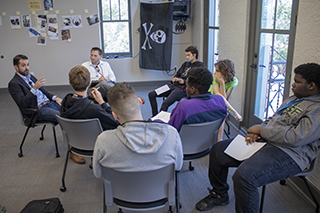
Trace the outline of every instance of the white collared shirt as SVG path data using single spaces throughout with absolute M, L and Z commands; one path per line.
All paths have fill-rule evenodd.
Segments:
M 116 78 L 112 69 L 108 62 L 100 60 L 100 62 L 97 68 L 96 69 L 96 65 L 94 65 L 89 61 L 83 63 L 82 66 L 84 66 L 89 70 L 92 82 L 98 80 L 101 76 L 102 75 L 106 78 L 112 81 L 116 82 Z

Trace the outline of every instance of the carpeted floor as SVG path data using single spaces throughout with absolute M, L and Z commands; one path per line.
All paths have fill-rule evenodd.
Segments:
M 30 130 L 23 148 L 25 155 L 21 158 L 18 157 L 19 147 L 26 127 L 21 125 L 17 107 L 5 88 L 0 90 L 1 119 L 0 134 L 0 205 L 7 207 L 8 213 L 16 213 L 21 211 L 26 204 L 32 200 L 57 197 L 61 200 L 66 213 L 94 213 L 103 211 L 103 187 L 102 179 L 98 179 L 94 177 L 92 170 L 88 167 L 90 159 L 87 159 L 87 163 L 83 165 L 79 165 L 69 160 L 66 177 L 67 192 L 60 192 L 61 180 L 62 173 L 67 147 L 63 140 L 60 127 L 56 128 L 58 144 L 61 157 L 56 159 L 52 130 L 50 127 L 45 130 L 45 138 L 42 142 L 39 139 L 41 128 L 35 128 Z M 179 174 L 180 200 L 182 206 L 181 213 L 199 212 L 194 207 L 196 202 L 208 194 L 207 188 L 210 184 L 207 176 L 208 170 L 208 155 L 193 162 L 195 170 L 190 172 L 186 161 L 183 167 Z M 285 187 L 277 183 L 268 185 L 266 195 L 264 212 L 303 212 L 305 213 L 314 211 L 314 206 L 289 183 Z M 142 106 L 142 110 L 144 119 L 151 117 L 151 111 L 147 93 L 159 85 L 141 87 L 135 86 L 138 95 L 146 100 L 146 103 Z M 230 201 L 229 205 L 214 208 L 207 212 L 213 212 L 217 213 L 222 212 L 230 213 L 235 212 L 234 207 L 234 196 L 231 176 L 235 169 L 231 169 L 228 179 L 230 185 L 230 189 L 229 193 Z M 68 87 L 57 87 L 53 88 L 48 88 L 49 91 L 62 97 L 73 90 Z M 109 207 L 107 212 L 117 212 L 116 206 Z M 166 212 L 168 209 L 160 209 L 151 212 Z M 235 130 L 232 130 L 232 135 L 236 135 Z

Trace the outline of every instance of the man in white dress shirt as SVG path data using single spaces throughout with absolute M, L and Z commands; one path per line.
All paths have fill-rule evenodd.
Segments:
M 101 60 L 102 56 L 102 50 L 98 47 L 93 47 L 91 50 L 91 54 L 90 59 L 92 60 L 83 63 L 82 66 L 84 66 L 89 70 L 91 77 L 91 84 L 88 90 L 88 96 L 90 99 L 90 94 L 92 91 L 92 87 L 93 87 L 97 88 L 100 92 L 103 98 L 107 101 L 106 94 L 109 89 L 114 86 L 115 82 L 116 82 L 116 78 L 112 69 L 108 62 L 104 61 Z M 94 100 L 92 96 L 91 98 L 93 100 Z

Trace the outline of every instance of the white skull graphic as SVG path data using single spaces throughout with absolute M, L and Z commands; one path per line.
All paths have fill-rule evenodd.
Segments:
M 152 33 L 150 36 L 151 39 L 157 43 L 160 43 L 161 44 L 165 42 L 166 40 L 166 34 L 165 32 L 161 30 L 157 30 L 157 31 Z

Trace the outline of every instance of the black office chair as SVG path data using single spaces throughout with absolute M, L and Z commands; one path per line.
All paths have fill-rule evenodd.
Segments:
M 35 118 L 35 116 L 37 113 L 37 109 L 31 109 L 33 108 L 25 109 L 23 111 L 27 111 L 32 113 L 32 117 L 29 123 L 27 123 L 23 117 L 22 111 L 19 109 L 21 122 L 22 125 L 27 127 L 24 136 L 20 145 L 20 151 L 18 154 L 19 157 L 23 157 L 23 153 L 22 148 L 24 144 L 25 140 L 29 130 L 31 127 L 33 128 L 37 126 L 43 126 L 39 140 L 44 140 L 44 136 L 43 133 L 47 125 L 52 126 L 54 139 L 55 146 L 56 152 L 56 156 L 57 158 L 60 157 L 60 156 L 57 144 L 55 128 L 58 124 L 59 123 L 55 123 L 47 121 L 42 121 L 40 122 L 36 121 L 34 126 L 32 126 L 32 122 Z
M 295 176 L 300 177 L 304 182 L 314 202 L 316 206 L 316 210 L 315 213 L 319 213 L 319 204 L 317 200 L 312 192 L 308 183 L 308 182 L 305 177 L 308 176 L 312 175 L 316 170 L 317 160 L 318 162 L 319 153 L 318 155 L 310 164 L 308 168 L 301 172 L 293 176 Z M 262 189 L 260 207 L 260 213 L 262 213 L 263 209 L 265 193 L 266 189 L 266 185 L 264 185 Z M 280 184 L 285 186 L 286 180 L 280 180 Z

